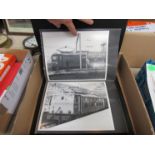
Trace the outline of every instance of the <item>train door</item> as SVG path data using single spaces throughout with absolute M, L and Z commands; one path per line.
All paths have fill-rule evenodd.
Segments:
M 74 106 L 74 113 L 77 114 L 81 114 L 81 99 L 80 95 L 75 95 Z
M 56 55 L 52 55 L 51 60 L 52 63 L 50 64 L 52 64 L 50 68 L 48 68 L 55 71 L 59 69 L 58 64 L 58 56 Z
M 86 55 L 82 55 L 82 68 L 87 68 Z
M 70 55 L 62 55 L 60 59 L 62 59 L 62 60 L 61 63 L 62 61 L 61 65 L 61 69 L 70 69 Z
M 62 55 L 59 55 L 58 64 L 60 69 L 63 69 L 63 59 Z

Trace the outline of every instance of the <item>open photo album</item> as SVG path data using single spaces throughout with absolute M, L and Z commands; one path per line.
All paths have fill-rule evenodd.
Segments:
M 36 127 L 36 133 L 56 133 L 62 132 L 66 133 L 78 132 L 83 133 L 88 132 L 117 133 L 128 133 L 128 128 L 120 97 L 117 88 L 115 84 L 117 63 L 119 42 L 121 31 L 121 29 L 91 29 L 89 30 L 78 30 L 77 36 L 74 36 L 67 31 L 41 30 L 42 50 L 42 54 L 44 65 L 44 70 L 46 81 L 44 92 L 42 98 L 40 110 Z

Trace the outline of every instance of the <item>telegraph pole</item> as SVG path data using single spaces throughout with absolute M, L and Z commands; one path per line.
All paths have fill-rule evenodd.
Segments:
M 78 50 L 78 40 L 79 42 L 79 53 L 80 51 L 79 55 L 80 67 L 80 71 L 82 68 L 82 55 L 81 51 L 82 53 L 81 48 L 81 37 L 80 33 L 77 34 L 76 45 L 76 54 Z
M 79 35 L 79 44 L 80 56 L 80 71 L 82 68 L 82 56 L 81 43 L 81 35 L 79 33 L 78 37 Z

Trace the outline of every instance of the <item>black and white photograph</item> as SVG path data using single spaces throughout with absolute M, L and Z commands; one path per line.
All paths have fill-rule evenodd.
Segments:
M 69 130 L 78 131 L 89 131 L 96 130 L 94 131 L 100 130 L 98 131 L 114 130 L 113 120 L 106 86 L 104 82 L 49 82 L 47 86 L 43 103 L 40 114 L 38 126 L 38 131 L 54 131 L 52 130 L 61 131 L 71 131 Z
M 42 32 L 41 31 L 43 48 L 45 59 L 46 71 L 47 77 L 49 81 L 54 80 L 73 80 L 96 79 L 100 79 L 105 80 L 106 78 L 107 62 L 108 53 L 109 31 L 107 30 L 104 30 L 100 31 L 78 31 L 76 36 L 71 35 L 69 32 L 60 31 L 56 31 Z
M 4 22 L 5 28 L 8 34 L 13 34 L 20 35 L 18 34 L 23 35 L 29 35 L 27 34 L 31 35 L 33 34 L 33 30 L 32 26 L 31 21 L 30 19 L 7 19 L 3 20 Z

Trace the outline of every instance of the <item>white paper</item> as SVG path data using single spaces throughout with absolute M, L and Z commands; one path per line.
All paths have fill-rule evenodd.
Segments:
M 109 103 L 109 99 L 106 86 L 104 82 L 77 82 L 79 83 L 71 82 L 49 82 L 47 86 L 43 103 L 43 105 L 40 118 L 39 123 L 38 131 L 55 131 L 53 130 L 60 131 L 94 131 L 92 130 L 101 131 L 114 130 L 114 126 L 113 121 L 110 104 Z M 93 107 L 92 112 L 88 112 L 83 115 L 82 114 L 76 118 L 71 119 L 64 123 L 61 123 L 55 124 L 51 122 L 49 124 L 47 123 L 48 117 L 52 116 L 52 118 L 55 114 L 60 116 L 61 118 L 61 112 L 59 115 L 59 111 L 61 110 L 63 115 L 64 114 L 68 114 L 68 111 L 70 111 L 70 117 L 75 114 L 74 108 L 75 106 L 75 96 L 79 95 L 81 99 L 80 104 L 84 104 L 83 97 L 84 99 L 93 98 L 101 98 L 102 104 L 103 102 L 103 106 L 102 108 L 95 111 L 95 104 Z M 80 110 L 83 111 L 82 108 L 85 109 L 83 106 Z M 45 118 L 46 115 L 46 120 Z
M 155 23 L 149 23 L 151 24 L 147 24 L 138 26 L 127 26 L 127 27 L 126 31 L 131 32 L 155 32 Z
M 1 61 L 1 60 L 4 56 L 4 54 L 0 54 L 0 63 Z
M 43 44 L 44 55 L 45 59 L 46 73 L 48 81 L 61 80 L 73 80 L 100 79 L 105 80 L 106 78 L 107 66 L 107 60 L 109 36 L 109 31 L 78 31 L 78 35 L 74 36 L 67 32 L 63 32 L 59 31 L 61 32 L 42 32 Z M 67 58 L 66 57 L 68 56 L 68 60 L 66 60 Z M 55 66 L 55 68 L 53 67 L 51 66 Z

